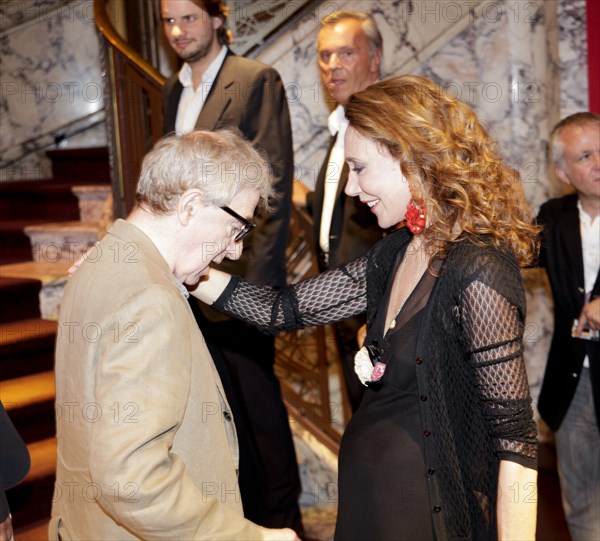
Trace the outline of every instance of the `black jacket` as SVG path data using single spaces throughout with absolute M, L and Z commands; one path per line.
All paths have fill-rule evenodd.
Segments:
M 537 221 L 543 226 L 542 241 L 539 264 L 546 269 L 552 291 L 554 303 L 554 331 L 538 405 L 541 416 L 552 430 L 558 430 L 566 414 L 576 390 L 586 353 L 590 359 L 590 371 L 597 422 L 600 430 L 600 343 L 571 337 L 571 330 L 574 319 L 578 318 L 585 301 L 583 260 L 577 194 L 573 194 L 550 200 L 541 207 Z M 596 277 L 592 293 L 592 298 L 600 297 L 600 273 Z

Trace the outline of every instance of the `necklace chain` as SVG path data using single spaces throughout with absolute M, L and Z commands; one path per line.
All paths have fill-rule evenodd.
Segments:
M 428 259 L 424 253 L 421 253 L 420 247 L 423 245 L 417 246 L 417 257 L 420 259 L 416 270 L 412 277 L 408 288 L 403 296 L 399 298 L 398 293 L 399 285 L 402 281 L 402 275 L 407 265 L 408 257 L 408 251 L 411 247 L 410 243 L 409 245 L 394 280 L 391 293 L 392 307 L 391 313 L 389 314 L 388 329 L 394 329 L 396 325 L 396 320 L 401 310 L 411 293 L 412 293 L 423 273 L 424 262 Z

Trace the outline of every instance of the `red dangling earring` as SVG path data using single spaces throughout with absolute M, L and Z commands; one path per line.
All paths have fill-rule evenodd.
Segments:
M 421 234 L 426 225 L 426 212 L 424 208 L 420 208 L 416 206 L 412 197 L 408 204 L 405 216 L 406 220 L 406 224 L 410 231 L 414 234 Z

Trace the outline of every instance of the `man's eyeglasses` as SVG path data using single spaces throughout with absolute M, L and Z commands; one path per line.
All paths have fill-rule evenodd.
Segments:
M 239 221 L 242 225 L 241 229 L 237 232 L 234 238 L 236 242 L 242 241 L 246 237 L 249 235 L 256 226 L 257 225 L 253 223 L 241 216 L 229 207 L 227 206 L 221 206 L 220 208 Z

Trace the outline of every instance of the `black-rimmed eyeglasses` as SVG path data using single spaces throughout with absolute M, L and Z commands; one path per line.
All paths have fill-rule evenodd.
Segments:
M 256 225 L 243 217 L 227 206 L 221 206 L 220 208 L 239 221 L 242 225 L 241 229 L 235 234 L 234 240 L 237 242 L 241 241 L 250 234 Z

